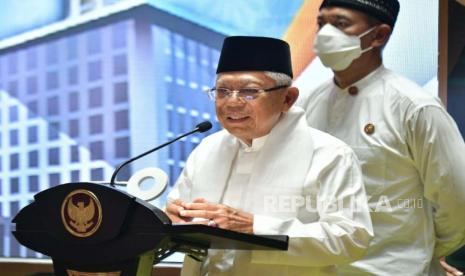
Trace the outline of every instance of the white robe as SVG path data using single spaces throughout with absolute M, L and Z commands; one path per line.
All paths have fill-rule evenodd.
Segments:
M 310 93 L 302 95 L 299 104 L 306 108 L 308 125 L 327 132 L 344 141 L 353 148 L 361 163 L 370 206 L 372 210 L 381 205 L 389 208 L 372 212 L 372 217 L 375 236 L 364 259 L 342 269 L 341 275 L 441 275 L 445 273 L 438 267 L 437 258 L 450 253 L 465 242 L 465 224 L 464 220 L 465 200 L 465 145 L 455 123 L 440 104 L 439 100 L 431 96 L 417 85 L 382 66 L 355 84 L 358 89 L 358 94 L 352 95 L 348 92 L 351 88 L 341 89 L 330 80 Z M 374 132 L 370 134 L 365 132 L 365 127 L 369 124 L 374 125 Z
M 261 144 L 254 140 L 252 148 L 244 148 L 239 140 L 224 130 L 205 138 L 189 157 L 185 167 L 174 188 L 169 195 L 170 199 L 180 198 L 188 202 L 200 197 L 212 202 L 226 203 L 254 215 L 254 234 L 281 234 L 290 236 L 289 251 L 254 251 L 210 250 L 207 260 L 201 265 L 190 258 L 186 258 L 182 275 L 278 275 L 335 275 L 335 264 L 347 263 L 362 257 L 372 236 L 372 228 L 359 165 L 354 153 L 348 146 L 333 137 L 307 126 L 303 111 L 298 108 L 293 108 L 285 114 Z M 328 204 L 331 200 L 343 204 L 344 208 L 334 208 L 334 206 L 321 206 L 311 209 L 316 199 Z M 356 202 L 359 210 L 354 210 L 350 205 L 351 201 Z M 247 152 L 253 153 L 248 157 Z

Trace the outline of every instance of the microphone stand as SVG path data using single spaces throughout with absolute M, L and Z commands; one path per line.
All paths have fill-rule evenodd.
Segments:
M 193 130 L 187 133 L 181 135 L 172 140 L 169 141 L 155 148 L 143 153 L 128 160 L 124 162 L 120 165 L 117 168 L 113 173 L 111 177 L 110 184 L 111 187 L 115 187 L 115 183 L 117 174 L 123 167 L 130 163 L 151 153 L 172 143 L 196 132 L 204 132 L 210 129 L 211 127 L 211 123 L 209 122 L 204 122 L 199 124 L 198 124 L 196 128 Z

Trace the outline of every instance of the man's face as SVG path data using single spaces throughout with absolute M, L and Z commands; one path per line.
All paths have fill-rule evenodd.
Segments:
M 222 99 L 217 99 L 215 102 L 217 116 L 221 125 L 233 135 L 250 145 L 253 139 L 267 135 L 278 121 L 282 112 L 287 111 L 297 98 L 298 92 L 294 99 L 290 99 L 289 88 L 284 88 L 278 90 L 267 92 L 263 92 L 255 99 L 247 101 L 238 97 L 235 95 L 231 97 Z M 218 75 L 216 83 L 216 88 L 226 88 L 232 90 L 247 88 L 267 89 L 276 86 L 275 81 L 267 76 L 262 72 L 253 72 L 245 71 L 243 72 L 234 72 L 222 73 Z
M 328 23 L 336 27 L 345 33 L 349 35 L 359 35 L 368 30 L 378 23 L 373 19 L 363 13 L 356 10 L 346 8 L 338 7 L 328 7 L 320 10 L 317 20 L 319 28 L 321 28 Z M 372 32 L 361 39 L 362 43 L 362 49 L 368 48 L 370 43 L 373 38 L 373 32 Z

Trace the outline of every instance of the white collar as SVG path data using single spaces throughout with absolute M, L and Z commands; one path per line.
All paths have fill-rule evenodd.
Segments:
M 337 91 L 347 93 L 351 87 L 357 87 L 359 91 L 360 91 L 371 85 L 373 82 L 373 80 L 377 78 L 379 74 L 385 71 L 385 67 L 381 64 L 379 67 L 367 75 L 363 78 L 356 82 L 343 89 L 342 89 L 335 83 L 334 82 Z
M 262 148 L 266 141 L 269 136 L 269 134 L 267 134 L 267 135 L 253 139 L 252 141 L 252 145 L 250 146 L 243 142 L 242 140 L 238 139 L 238 140 L 240 143 L 241 149 L 247 152 L 253 152 L 258 151 Z

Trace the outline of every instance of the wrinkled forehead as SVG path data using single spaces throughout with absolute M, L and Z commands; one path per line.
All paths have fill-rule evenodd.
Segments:
M 243 86 L 251 84 L 262 85 L 268 84 L 273 82 L 273 80 L 267 76 L 266 76 L 265 72 L 261 71 L 237 71 L 235 72 L 229 72 L 221 73 L 217 74 L 216 83 L 218 85 L 238 85 Z

